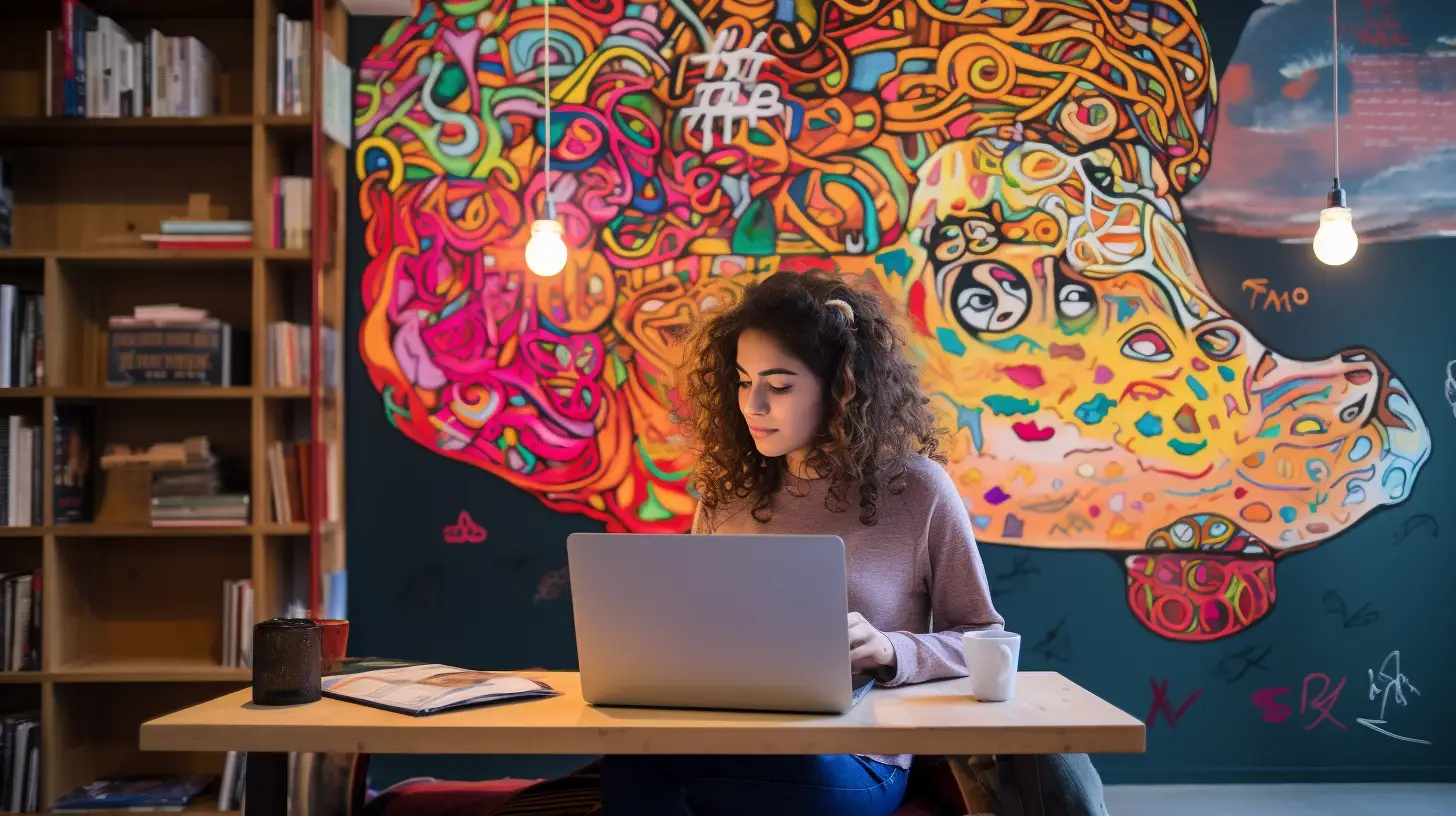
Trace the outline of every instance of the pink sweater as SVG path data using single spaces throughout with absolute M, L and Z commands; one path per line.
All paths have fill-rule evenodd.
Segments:
M 846 491 L 847 507 L 839 512 L 828 507 L 828 480 L 786 480 L 786 486 L 772 498 L 772 517 L 764 524 L 752 518 L 750 498 L 713 509 L 702 508 L 692 530 L 696 533 L 751 534 L 833 534 L 845 542 L 849 609 L 860 613 L 891 640 L 897 660 L 894 675 L 879 682 L 892 686 L 966 675 L 961 634 L 968 630 L 1003 627 L 1004 621 L 994 608 L 967 509 L 948 474 L 936 463 L 919 455 L 908 459 L 904 490 L 897 494 L 882 486 L 876 523 L 869 527 L 859 522 L 858 491 Z M 911 756 L 870 756 L 876 760 L 908 768 Z

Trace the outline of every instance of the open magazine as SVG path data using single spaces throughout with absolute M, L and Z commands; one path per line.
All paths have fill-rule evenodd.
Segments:
M 474 671 L 443 665 L 364 660 L 350 663 L 342 672 L 322 678 L 322 692 L 324 696 L 414 716 L 428 715 L 448 710 L 514 700 L 555 696 L 561 693 L 545 683 L 510 673 Z

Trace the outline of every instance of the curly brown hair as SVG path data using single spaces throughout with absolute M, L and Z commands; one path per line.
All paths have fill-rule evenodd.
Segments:
M 893 494 L 904 490 L 905 458 L 916 453 L 944 464 L 938 437 L 916 370 L 904 354 L 904 338 L 876 292 L 838 275 L 812 271 L 779 272 L 746 287 L 739 302 L 705 315 L 686 340 L 681 391 L 687 410 L 679 412 L 695 436 L 699 452 L 695 481 L 703 506 L 709 509 L 752 496 L 754 518 L 763 523 L 771 516 L 770 496 L 782 486 L 784 465 L 759 453 L 738 406 L 737 341 L 745 330 L 765 332 L 816 375 L 826 387 L 823 427 L 804 464 L 830 482 L 827 503 L 835 510 L 847 509 L 846 491 L 858 489 L 861 523 L 874 525 L 882 482 Z M 828 302 L 836 299 L 849 304 L 853 317 Z

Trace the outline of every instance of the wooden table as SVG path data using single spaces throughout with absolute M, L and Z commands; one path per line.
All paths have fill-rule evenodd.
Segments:
M 970 697 L 966 678 L 887 689 L 877 688 L 847 714 L 836 716 L 742 712 L 592 707 L 583 702 L 577 673 L 527 672 L 562 692 L 561 696 L 414 718 L 327 698 L 311 705 L 277 708 L 255 707 L 247 689 L 142 724 L 139 737 L 143 751 L 248 751 L 247 816 L 277 816 L 286 810 L 286 752 L 405 754 L 828 754 L 841 753 L 942 755 L 1143 752 L 1145 745 L 1144 723 L 1054 672 L 1020 672 L 1015 700 L 1003 703 L 981 703 Z

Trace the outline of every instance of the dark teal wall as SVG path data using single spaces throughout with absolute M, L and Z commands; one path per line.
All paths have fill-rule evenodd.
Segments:
M 1289 357 L 1315 359 L 1354 345 L 1372 347 L 1401 378 L 1429 426 L 1432 451 L 1408 500 L 1373 514 L 1332 541 L 1280 562 L 1277 613 L 1233 637 L 1206 643 L 1179 643 L 1156 636 L 1130 616 L 1125 596 L 1106 589 L 1125 580 L 1122 564 L 1105 554 L 981 545 L 997 604 L 1010 626 L 1024 634 L 1023 667 L 1055 669 L 1149 723 L 1147 754 L 1096 758 L 1107 782 L 1189 782 L 1339 780 L 1450 780 L 1456 773 L 1456 615 L 1448 593 L 1456 567 L 1456 523 L 1451 484 L 1456 484 L 1456 419 L 1443 387 L 1456 342 L 1450 316 L 1456 296 L 1456 239 L 1427 237 L 1365 244 L 1352 264 L 1334 270 L 1313 260 L 1308 246 L 1249 236 L 1259 221 L 1211 209 L 1190 219 L 1189 240 L 1209 289 L 1254 334 Z M 572 669 L 576 663 L 569 595 L 550 579 L 564 564 L 564 539 L 569 532 L 601 528 L 588 518 L 551 512 L 538 499 L 474 468 L 435 455 L 394 429 L 353 345 L 363 311 L 358 294 L 366 254 L 357 214 L 351 215 L 347 438 L 351 646 L 355 653 L 426 659 L 471 667 Z M 374 783 L 422 774 L 454 778 L 556 774 L 581 758 L 415 758 L 380 758 Z M 1200 3 L 1216 65 L 1227 66 L 1257 2 Z M 1371 698 L 1371 673 L 1396 649 L 1407 681 L 1404 704 L 1387 703 L 1387 730 L 1430 740 L 1428 745 L 1392 738 L 1358 722 L 1379 717 L 1380 697 Z M 1443 28 L 1456 34 L 1456 14 L 1437 3 L 1399 3 L 1406 31 Z M 1306 290 L 1307 303 L 1289 312 L 1252 304 L 1243 282 L 1257 276 L 1279 291 Z M 446 544 L 441 534 L 464 511 L 489 533 L 482 544 Z M 359 18 L 349 32 L 354 65 L 380 36 L 387 21 Z M 1329 172 L 1318 159 L 1308 174 L 1288 169 L 1282 183 L 1327 185 Z M 1437 165 L 1427 173 L 1433 191 L 1449 193 L 1456 175 Z M 1266 173 L 1248 183 L 1266 185 L 1271 200 L 1283 194 L 1277 174 Z M 1319 31 L 1293 30 L 1285 38 L 1318 40 Z M 1176 723 L 1154 709 L 1163 698 Z

